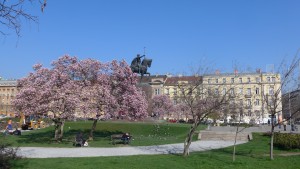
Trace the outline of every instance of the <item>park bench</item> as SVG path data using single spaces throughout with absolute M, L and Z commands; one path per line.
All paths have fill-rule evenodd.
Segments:
M 124 132 L 123 134 L 115 134 L 111 135 L 111 141 L 114 146 L 117 142 L 122 142 L 124 144 L 129 144 L 131 140 L 132 136 L 128 133 L 126 136 Z

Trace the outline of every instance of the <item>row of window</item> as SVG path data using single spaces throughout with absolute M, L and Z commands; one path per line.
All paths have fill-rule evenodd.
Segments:
M 245 94 L 249 96 L 253 95 L 252 94 L 251 88 L 247 88 L 246 91 L 246 93 Z M 270 87 L 268 93 L 270 95 L 274 95 L 274 87 Z M 255 90 L 255 94 L 258 95 L 260 94 L 260 88 L 256 88 Z M 234 88 L 231 88 L 230 90 L 230 94 L 233 95 L 235 94 Z M 238 90 L 239 90 L 238 94 L 243 94 L 243 88 L 239 88 Z M 223 88 L 222 94 L 226 94 L 226 88 Z M 215 94 L 218 94 L 218 89 L 215 89 Z
M 248 76 L 246 81 L 243 81 L 243 78 L 238 78 L 238 82 L 241 83 L 249 83 L 251 82 L 251 78 L 249 77 Z M 275 77 L 267 77 L 267 82 L 275 82 Z M 260 83 L 261 82 L 261 78 L 260 77 L 256 77 L 255 80 L 256 83 Z M 231 83 L 235 83 L 235 79 L 237 78 L 231 78 L 231 82 L 230 80 Z M 213 79 L 208 79 L 208 84 L 209 84 L 213 83 L 212 80 Z M 214 82 L 215 83 L 219 83 L 219 79 L 217 77 Z M 222 81 L 224 83 L 226 83 L 226 78 L 223 78 Z
M 252 106 L 252 104 L 251 99 L 247 99 L 246 102 L 246 106 Z M 260 100 L 259 99 L 255 99 L 254 104 L 255 106 L 259 106 L 260 104 Z M 236 104 L 235 100 L 230 100 L 230 104 L 232 105 Z M 243 102 L 244 104 L 243 100 L 239 100 L 239 105 L 244 105 Z
M 249 96 L 253 95 L 252 94 L 251 88 L 247 88 L 245 94 Z M 270 87 L 268 93 L 269 95 L 273 95 L 274 93 L 274 87 Z M 155 95 L 159 95 L 160 93 L 160 89 L 158 88 L 156 88 L 154 92 L 155 92 Z M 231 88 L 229 94 L 234 95 L 235 95 L 235 91 L 234 88 Z M 260 88 L 256 88 L 255 90 L 255 94 L 258 95 L 260 94 Z M 243 88 L 239 88 L 238 94 L 244 94 Z M 216 88 L 214 92 L 214 94 L 218 95 L 219 93 L 219 88 Z M 166 92 L 165 94 L 169 95 L 170 93 L 170 89 L 168 88 L 166 88 Z M 173 94 L 176 95 L 177 93 L 177 88 L 173 88 Z M 225 95 L 227 91 L 226 90 L 228 89 L 224 88 L 223 89 L 222 94 Z M 208 93 L 211 94 L 212 94 L 211 89 L 208 89 Z M 182 92 L 184 92 L 183 90 Z

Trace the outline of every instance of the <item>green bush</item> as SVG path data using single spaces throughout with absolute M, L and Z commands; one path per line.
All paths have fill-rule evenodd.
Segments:
M 18 148 L 13 148 L 8 146 L 10 146 L 9 144 L 5 144 L 1 142 L 0 143 L 0 168 L 3 169 L 8 169 L 13 167 L 13 163 L 12 162 L 16 160 L 21 159 L 21 157 L 17 155 Z
M 300 134 L 290 133 L 275 133 L 274 136 L 274 146 L 278 147 L 279 148 L 290 150 L 291 149 L 300 149 Z

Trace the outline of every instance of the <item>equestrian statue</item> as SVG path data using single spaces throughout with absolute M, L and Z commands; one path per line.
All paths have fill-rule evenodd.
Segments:
M 151 67 L 152 59 L 147 59 L 145 56 L 145 55 L 140 56 L 138 53 L 137 56 L 132 60 L 131 65 L 130 67 L 133 73 L 137 73 L 141 75 L 141 79 L 145 74 L 148 74 L 150 77 L 150 74 L 151 73 L 147 72 L 147 68 L 150 67 Z M 142 58 L 144 57 L 143 61 L 141 61 L 141 57 Z

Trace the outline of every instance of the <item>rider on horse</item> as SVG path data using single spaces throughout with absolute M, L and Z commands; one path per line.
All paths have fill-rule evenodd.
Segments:
M 145 55 L 140 56 L 138 53 L 137 55 L 133 60 L 131 64 L 133 66 L 137 67 L 139 70 L 141 66 L 141 58 L 145 56 Z
M 141 58 L 146 56 L 144 55 L 140 56 L 138 53 L 137 56 L 132 60 L 131 65 L 133 67 L 137 69 L 138 70 L 140 70 L 141 66 Z

